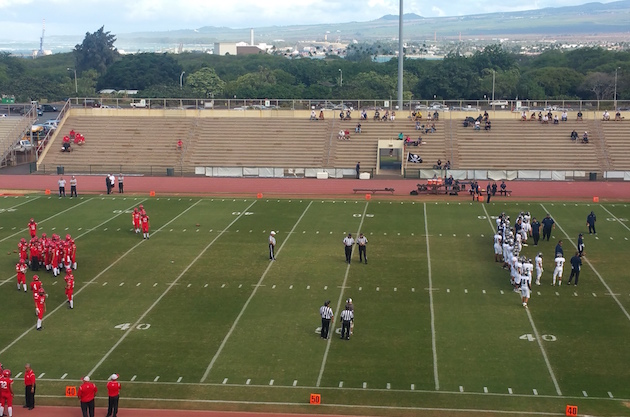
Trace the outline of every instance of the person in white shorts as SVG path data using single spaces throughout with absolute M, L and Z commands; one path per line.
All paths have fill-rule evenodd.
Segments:
M 561 286 L 562 277 L 563 273 L 563 267 L 565 262 L 565 258 L 559 253 L 557 253 L 555 258 L 554 260 L 555 264 L 555 268 L 553 274 L 552 280 L 552 284 L 554 287 L 556 283 L 556 279 L 558 281 L 558 285 Z
M 541 252 L 539 252 L 535 258 L 536 275 L 537 275 L 536 281 L 536 285 L 540 285 L 540 281 L 543 271 L 544 271 L 543 266 L 543 256 Z
M 528 275 L 524 275 L 521 277 L 520 284 L 520 288 L 522 301 L 522 305 L 526 308 L 528 307 L 528 304 L 527 304 L 531 294 L 531 279 Z
M 498 233 L 497 232 L 494 236 L 494 246 L 495 262 L 500 262 L 503 253 L 502 242 L 502 236 Z

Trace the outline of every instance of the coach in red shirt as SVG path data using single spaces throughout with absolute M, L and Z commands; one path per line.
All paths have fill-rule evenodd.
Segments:
M 108 404 L 108 408 L 107 417 L 117 417 L 119 399 L 119 395 L 121 387 L 121 385 L 118 381 L 119 375 L 117 374 L 112 374 L 109 379 L 111 380 L 107 383 L 108 397 L 109 400 Z
M 89 376 L 85 376 L 83 379 L 83 384 L 79 388 L 77 395 L 80 400 L 82 413 L 83 417 L 88 417 L 88 411 L 89 413 L 89 417 L 94 417 L 95 408 L 95 404 L 94 399 L 97 392 L 97 388 L 90 380 Z
M 25 404 L 23 407 L 31 410 L 34 408 L 35 404 L 36 378 L 34 372 L 31 368 L 31 366 L 28 362 L 25 366 L 24 382 L 25 384 Z

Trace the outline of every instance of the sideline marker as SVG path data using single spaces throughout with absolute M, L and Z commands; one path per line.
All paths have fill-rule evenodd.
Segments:
M 371 200 L 372 195 L 370 194 L 365 194 L 365 199 L 367 200 Z
M 598 196 L 594 196 L 593 198 L 593 202 L 595 203 L 599 203 L 599 198 Z
M 155 197 L 156 194 L 155 191 L 151 190 L 149 194 L 151 197 Z
M 566 416 L 572 417 L 576 417 L 578 414 L 578 407 L 574 405 L 567 405 L 566 408 L 565 412 Z
M 310 404 L 315 405 L 320 405 L 321 403 L 321 394 L 317 394 L 311 393 L 310 396 Z
M 51 193 L 50 189 L 46 189 L 45 191 L 45 195 L 50 195 Z
M 74 386 L 66 386 L 65 391 L 65 396 L 68 397 L 76 397 L 77 393 L 77 388 Z
M 261 193 L 257 193 L 257 199 L 261 199 L 263 198 L 263 194 Z

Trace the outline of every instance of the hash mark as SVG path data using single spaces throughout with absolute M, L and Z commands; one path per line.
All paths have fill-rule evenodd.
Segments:
M 512 388 L 509 388 L 508 386 L 508 392 L 509 394 L 513 394 L 513 392 Z
M 362 289 L 362 287 L 359 287 L 359 291 L 363 290 Z
M 64 373 L 61 377 L 62 380 L 66 378 L 68 374 L 66 373 Z M 16 377 L 17 379 L 17 376 Z
M 608 392 L 608 394 L 610 398 L 614 398 L 612 393 L 610 392 Z
M 226 284 L 222 284 L 221 288 L 224 288 Z
M 324 290 L 327 290 L 328 287 L 326 286 L 324 286 Z
M 121 282 L 119 285 L 119 287 L 122 287 L 124 284 L 124 282 Z
M 555 292 L 556 296 L 559 296 L 559 293 L 557 292 Z
M 276 287 L 275 283 L 273 286 L 272 284 L 272 289 L 275 289 Z
M 395 286 L 394 288 L 394 292 L 397 292 L 397 288 Z
M 157 382 L 158 381 L 160 377 L 158 376 L 157 375 L 154 379 L 154 382 Z
M 411 384 L 411 390 L 415 390 L 415 384 Z
M 293 384 L 294 387 L 297 386 L 298 380 L 295 380 L 294 379 Z
M 187 288 L 190 288 L 192 284 L 190 282 L 187 286 Z
M 391 389 L 391 384 L 389 383 L 386 384 L 386 389 L 389 389 L 387 390 Z
M 533 389 L 533 393 L 534 395 L 538 395 L 538 391 L 535 389 Z
M 486 290 L 482 290 L 482 293 L 485 294 L 486 294 Z
M 586 391 L 582 391 L 582 393 L 584 397 L 588 397 L 588 395 Z
M 242 288 L 242 284 L 239 284 L 238 288 Z
M 228 380 L 228 378 L 224 378 L 224 381 L 223 379 L 222 384 L 227 384 Z
M 139 281 L 136 286 L 139 287 L 141 284 Z
M 376 287 L 376 291 L 380 291 L 380 287 Z
M 271 386 L 274 385 L 274 379 L 271 379 L 269 382 L 270 387 Z
M 135 381 L 135 380 L 137 377 L 137 375 L 133 375 L 130 381 Z
M 177 380 L 178 383 L 182 381 L 183 377 L 180 376 Z
M 106 286 L 107 284 L 107 282 L 104 282 L 102 285 L 102 286 Z
M 415 292 L 415 288 L 412 287 L 411 291 L 414 292 Z
M 466 288 L 464 291 L 467 295 L 468 291 Z
M 488 388 L 487 387 L 483 387 L 483 389 L 484 393 L 488 393 Z
M 365 382 L 364 381 L 362 385 L 364 389 L 367 388 L 367 383 Z
M 310 285 L 307 285 L 306 288 L 308 291 L 310 289 Z
M 289 289 L 293 289 L 293 285 L 291 285 L 290 284 Z
M 251 379 L 247 379 L 246 381 L 246 385 L 250 385 L 251 381 Z
M 464 391 L 464 387 L 463 386 L 459 386 L 459 390 L 462 394 Z

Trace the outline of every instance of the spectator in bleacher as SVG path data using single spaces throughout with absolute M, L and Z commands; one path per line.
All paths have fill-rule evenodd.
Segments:
M 351 115 L 351 111 L 349 108 L 346 112 L 345 120 L 350 120 L 352 119 Z
M 480 130 L 480 121 L 478 120 L 476 120 L 474 126 L 474 130 Z
M 542 124 L 548 124 L 549 120 L 548 116 L 546 114 L 542 116 Z
M 396 114 L 395 111 L 392 111 L 390 117 L 390 121 L 393 121 L 391 122 L 395 121 Z
M 532 112 L 530 116 L 530 121 L 532 121 L 536 120 L 536 113 L 534 112 Z
M 582 138 L 582 143 L 589 143 L 589 140 L 588 133 L 589 132 L 585 131 Z
M 485 124 L 484 130 L 489 131 L 491 130 L 491 121 L 486 121 Z
M 523 110 L 521 114 L 521 121 L 526 121 L 527 119 L 527 115 L 525 111 Z
M 350 132 L 347 128 L 344 132 L 344 140 L 349 140 L 350 138 Z
M 433 120 L 438 121 L 439 119 L 439 114 L 436 110 L 433 114 Z
M 343 140 L 345 136 L 345 133 L 343 129 L 341 129 L 338 134 L 338 138 L 339 140 Z
M 365 109 L 363 109 L 361 113 L 361 120 L 367 120 L 367 113 Z
M 324 120 L 324 114 L 323 110 L 320 110 L 319 116 L 319 120 Z
M 435 123 L 434 124 L 433 122 L 429 128 L 426 133 L 435 133 L 436 131 Z
M 485 112 L 484 110 L 483 119 L 482 119 L 484 122 L 489 120 L 489 115 L 486 110 Z
M 183 148 L 183 142 L 180 138 L 177 143 L 177 149 L 181 151 Z
M 373 120 L 378 121 L 380 120 L 380 113 L 378 109 L 375 112 Z
M 575 141 L 576 140 L 578 139 L 578 134 L 575 129 L 571 133 L 571 140 Z
M 553 117 L 553 115 L 550 109 L 547 114 L 548 119 L 551 120 Z
M 451 168 L 451 164 L 450 160 L 447 160 L 447 161 L 444 167 L 445 170 L 450 170 Z
M 403 132 L 400 132 L 398 136 L 398 140 L 404 140 L 404 137 Z
M 342 120 L 344 120 L 344 113 L 342 109 L 339 114 L 340 120 L 344 121 Z
M 381 117 L 381 121 L 388 121 L 390 116 L 389 111 L 390 110 L 386 110 L 386 111 L 382 118 Z
M 538 117 L 538 121 L 541 122 L 542 122 L 543 116 L 542 112 L 540 111 L 539 110 Z
M 494 181 L 491 188 L 492 188 L 492 196 L 495 196 L 497 191 L 497 185 L 496 181 Z
M 360 177 L 360 162 L 357 162 L 355 169 L 356 171 L 356 179 L 359 179 Z
M 311 112 L 310 119 L 311 120 L 317 120 L 316 114 L 314 108 Z
M 622 118 L 620 113 L 618 110 L 615 115 L 615 121 L 620 121 L 624 118 Z
M 568 120 L 568 115 L 566 110 L 564 111 L 563 112 L 561 118 L 562 121 L 564 122 Z
M 553 120 L 553 124 L 559 124 L 559 119 L 557 115 L 554 115 Z
M 578 121 L 582 121 L 583 119 L 583 115 L 581 111 L 578 111 L 576 120 Z
M 606 109 L 603 113 L 602 120 L 605 121 L 609 121 L 610 119 L 610 115 L 608 111 Z
M 416 121 L 415 124 L 415 130 L 420 130 L 421 128 L 421 126 L 420 121 Z
M 442 170 L 440 169 L 442 169 L 442 163 L 441 159 L 438 159 L 436 163 L 436 169 Z
M 357 123 L 356 127 L 355 128 L 355 133 L 360 133 L 362 132 L 362 128 L 361 123 Z

